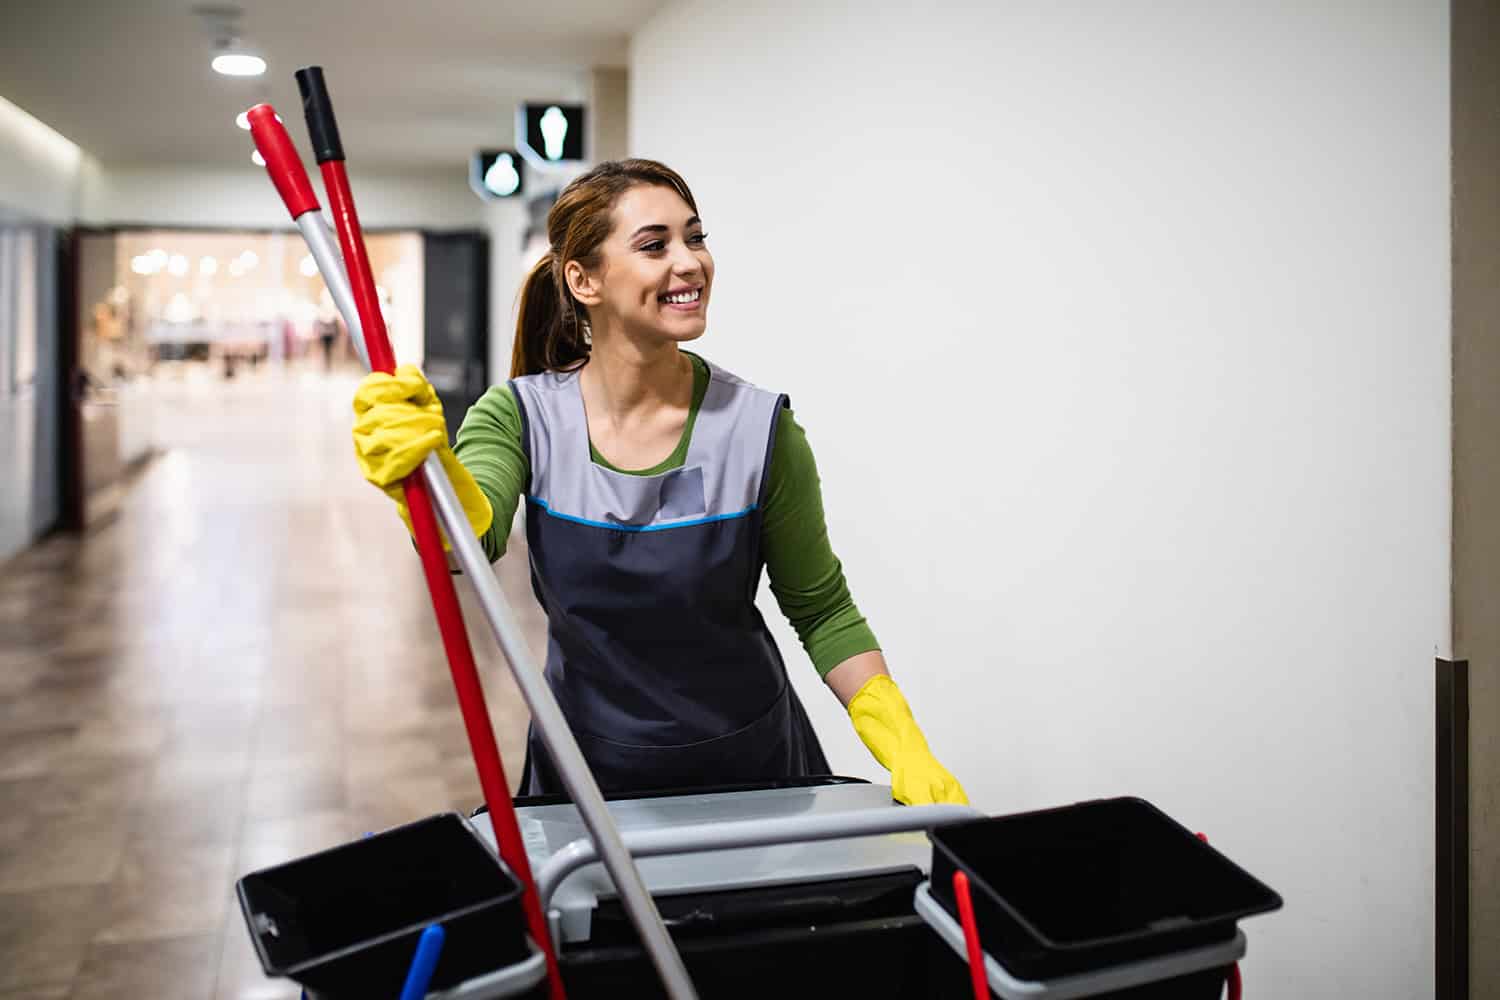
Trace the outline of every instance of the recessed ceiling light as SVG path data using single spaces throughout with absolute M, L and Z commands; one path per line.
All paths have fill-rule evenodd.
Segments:
M 226 76 L 259 76 L 266 72 L 266 61 L 258 56 L 240 52 L 226 52 L 215 56 L 211 64 L 214 71 Z

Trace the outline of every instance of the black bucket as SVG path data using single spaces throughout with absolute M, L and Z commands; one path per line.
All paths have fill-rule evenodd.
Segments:
M 430 987 L 440 990 L 528 957 L 519 884 L 457 813 L 448 812 L 242 877 L 237 884 L 239 902 L 261 963 L 268 975 L 289 977 L 325 999 L 398 997 L 423 930 L 436 922 L 443 925 L 446 941 Z
M 1061 808 L 946 825 L 932 830 L 931 893 L 957 919 L 952 880 L 955 869 L 967 873 L 982 948 L 1017 978 L 1041 981 L 1232 940 L 1238 919 L 1281 908 L 1281 897 L 1147 802 L 1133 797 L 1086 802 Z

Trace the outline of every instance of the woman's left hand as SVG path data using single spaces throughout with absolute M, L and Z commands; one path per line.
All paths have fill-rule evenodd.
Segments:
M 878 761 L 892 773 L 892 797 L 907 805 L 943 804 L 969 804 L 968 797 L 959 782 L 933 755 L 902 693 L 888 674 L 880 673 L 867 680 L 848 703 L 848 710 L 856 732 Z

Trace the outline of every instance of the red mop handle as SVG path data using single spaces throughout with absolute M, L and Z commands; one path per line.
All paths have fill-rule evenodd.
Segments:
M 418 472 L 403 483 L 416 541 L 473 756 L 501 856 L 523 885 L 522 902 L 531 936 L 546 956 L 552 1000 L 566 1000 L 561 978 L 508 790 L 477 670 L 448 566 L 427 485 Z M 372 369 L 392 372 L 394 359 L 377 299 L 365 247 L 343 166 L 336 128 L 318 70 L 314 88 L 322 97 L 314 135 L 342 250 L 349 275 Z M 276 186 L 294 219 L 318 207 L 316 197 L 284 126 L 269 105 L 260 105 L 249 112 L 252 134 Z M 310 126 L 315 116 L 309 103 L 308 112 Z M 299 85 L 303 86 L 303 71 L 298 74 Z

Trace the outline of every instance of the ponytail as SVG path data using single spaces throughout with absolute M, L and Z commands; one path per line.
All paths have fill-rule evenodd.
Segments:
M 511 378 L 570 368 L 588 358 L 589 346 L 584 335 L 578 307 L 558 281 L 555 255 L 549 252 L 536 263 L 522 284 L 519 302 L 516 334 L 513 346 L 511 369 Z
M 577 367 L 589 358 L 590 347 L 584 310 L 568 291 L 562 277 L 563 262 L 577 260 L 587 268 L 597 267 L 601 259 L 599 248 L 611 231 L 613 206 L 623 192 L 636 185 L 659 185 L 676 191 L 696 213 L 696 202 L 682 177 L 660 162 L 642 159 L 605 161 L 572 181 L 563 190 L 548 213 L 547 227 L 550 249 L 532 268 L 521 286 L 511 368 L 511 378 Z

